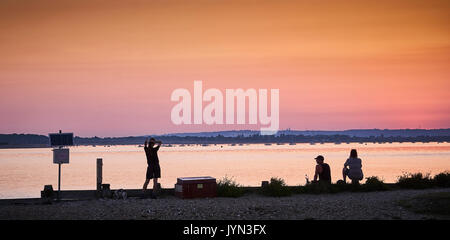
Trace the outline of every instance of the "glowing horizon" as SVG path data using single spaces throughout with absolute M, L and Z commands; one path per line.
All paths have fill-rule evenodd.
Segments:
M 177 88 L 193 89 L 193 81 L 202 80 L 205 88 L 280 89 L 280 129 L 307 130 L 383 129 L 450 128 L 450 29 L 450 1 L 322 1 L 313 3 L 306 1 L 245 0 L 215 1 L 202 0 L 188 1 L 135 1 L 124 3 L 117 1 L 7 1 L 0 2 L 0 102 L 0 133 L 31 133 L 46 134 L 61 129 L 79 136 L 127 136 L 187 132 L 260 129 L 252 125 L 173 125 L 170 119 L 170 112 L 175 103 L 170 101 L 170 93 Z

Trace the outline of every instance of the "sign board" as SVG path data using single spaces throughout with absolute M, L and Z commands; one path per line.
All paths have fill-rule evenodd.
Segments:
M 52 133 L 50 134 L 49 135 L 50 140 L 50 144 L 53 148 L 53 146 L 72 146 L 73 144 L 73 133 Z
M 58 164 L 68 164 L 69 162 L 69 150 L 68 148 L 65 148 L 61 149 L 53 149 L 53 163 Z

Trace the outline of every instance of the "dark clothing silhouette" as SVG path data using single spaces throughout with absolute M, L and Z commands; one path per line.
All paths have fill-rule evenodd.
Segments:
M 320 182 L 324 182 L 331 183 L 331 174 L 330 167 L 329 165 L 325 163 L 321 163 L 320 166 L 322 167 L 322 171 L 323 172 L 319 173 L 319 180 Z
M 144 148 L 146 154 L 147 160 L 147 162 L 149 166 L 153 164 L 159 164 L 159 160 L 157 152 L 159 150 L 160 146 L 155 147 L 155 148 L 149 146 Z
M 152 164 L 147 167 L 146 178 L 147 179 L 160 178 L 161 176 L 161 172 L 159 164 Z
M 148 166 L 147 169 L 146 178 L 149 179 L 155 178 L 159 178 L 161 177 L 161 173 L 158 156 L 157 151 L 159 150 L 160 146 L 160 145 L 154 148 L 149 146 L 144 148 L 146 154 Z

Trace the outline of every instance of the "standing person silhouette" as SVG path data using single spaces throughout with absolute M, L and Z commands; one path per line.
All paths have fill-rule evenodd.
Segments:
M 145 142 L 144 149 L 146 154 L 148 167 L 147 168 L 146 176 L 146 180 L 143 186 L 143 191 L 146 191 L 149 183 L 152 178 L 153 180 L 153 188 L 152 195 L 155 196 L 154 193 L 159 190 L 158 185 L 158 178 L 162 177 L 161 176 L 161 173 L 157 151 L 158 151 L 162 143 L 161 141 L 157 141 L 153 138 L 152 138 L 148 141 L 147 139 Z M 155 144 L 157 145 L 155 148 Z

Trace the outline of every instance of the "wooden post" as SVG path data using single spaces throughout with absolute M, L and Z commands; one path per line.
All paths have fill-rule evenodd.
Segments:
M 102 167 L 103 163 L 102 162 L 102 158 L 97 158 L 97 162 L 96 166 L 97 172 L 97 186 L 96 188 L 99 195 L 100 197 L 101 195 L 102 179 Z
M 269 181 L 262 181 L 261 186 L 261 187 L 265 187 L 269 185 Z
M 58 186 L 57 199 L 59 202 L 60 198 L 60 193 L 61 177 L 61 163 L 58 163 Z

